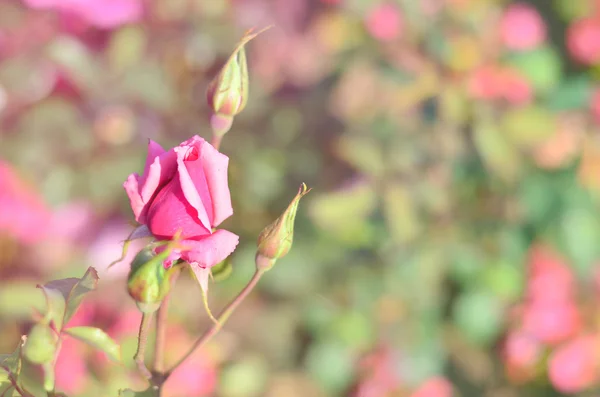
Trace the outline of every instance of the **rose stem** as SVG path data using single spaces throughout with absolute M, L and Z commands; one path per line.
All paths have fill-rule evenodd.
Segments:
M 140 325 L 138 340 L 138 345 L 137 350 L 134 357 L 134 360 L 140 373 L 148 380 L 152 380 L 152 375 L 148 368 L 146 367 L 144 359 L 145 357 L 145 350 L 147 343 L 148 335 L 150 327 L 152 317 L 152 313 L 143 313 Z
M 199 348 L 211 339 L 221 328 L 236 308 L 249 294 L 255 287 L 265 271 L 264 269 L 257 269 L 252 278 L 244 288 L 225 308 L 220 314 L 217 319 L 219 323 L 214 323 L 194 344 L 188 352 L 165 374 L 165 380 L 177 368 L 185 361 Z
M 153 367 L 154 371 L 160 374 L 164 373 L 164 354 L 166 342 L 166 335 L 168 319 L 168 308 L 171 295 L 170 291 L 163 300 L 159 309 L 158 310 L 156 326 L 156 338 L 154 360 L 154 365 Z M 181 271 L 177 271 L 171 278 L 171 288 L 176 282 Z
M 222 136 L 220 136 L 213 134 L 212 140 L 211 141 L 211 145 L 218 151 L 222 140 Z

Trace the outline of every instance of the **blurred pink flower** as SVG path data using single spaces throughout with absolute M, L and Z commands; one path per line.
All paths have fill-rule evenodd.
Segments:
M 113 220 L 108 222 L 100 229 L 89 247 L 87 254 L 87 258 L 90 265 L 95 267 L 98 271 L 101 278 L 106 278 L 111 279 L 124 277 L 128 274 L 131 263 L 135 256 L 148 242 L 141 239 L 133 240 L 130 245 L 124 259 L 109 269 L 108 266 L 114 261 L 120 258 L 122 254 L 123 244 L 131 232 L 132 228 L 125 220 Z
M 600 62 L 600 19 L 584 18 L 576 21 L 568 28 L 566 42 L 567 48 L 574 59 L 579 62 L 587 65 L 591 65 Z
M 587 335 L 576 338 L 561 346 L 554 351 L 549 360 L 549 379 L 556 389 L 564 393 L 574 393 L 582 391 L 593 385 L 598 381 L 599 370 L 598 359 L 598 339 L 594 336 Z
M 360 368 L 363 373 L 360 383 L 356 386 L 356 390 L 352 395 L 356 397 L 379 397 L 388 395 L 400 387 L 400 381 L 399 377 L 396 373 L 395 366 L 395 358 L 394 351 L 388 347 L 383 346 L 379 348 L 360 360 Z
M 593 92 L 590 103 L 590 108 L 592 116 L 596 123 L 600 124 L 600 89 L 597 89 Z
M 562 302 L 572 300 L 574 293 L 575 285 L 575 281 L 573 273 L 564 260 L 550 248 L 542 245 L 536 245 L 529 251 L 529 276 L 527 288 L 527 297 L 531 300 L 549 302 Z
M 523 329 L 530 334 L 534 336 L 542 342 L 550 344 L 554 344 L 562 342 L 578 332 L 582 327 L 581 315 L 577 306 L 573 302 L 532 302 L 525 307 L 523 314 Z
M 475 70 L 469 77 L 467 84 L 469 94 L 475 99 L 486 100 L 492 100 L 503 99 L 512 104 L 517 105 L 529 103 L 533 98 L 533 91 L 529 82 L 516 70 L 498 65 L 485 65 Z
M 442 377 L 433 377 L 422 384 L 415 392 L 410 395 L 410 397 L 451 397 L 453 394 L 452 386 L 450 382 L 446 379 Z
M 196 353 L 174 371 L 164 386 L 164 395 L 167 397 L 194 397 L 212 395 L 216 389 L 218 376 L 216 365 L 201 351 L 198 353 Z
M 6 234 L 11 237 L 24 244 L 30 244 L 38 242 L 46 236 L 49 230 L 52 214 L 45 204 L 38 192 L 22 180 L 10 165 L 0 160 L 0 234 Z
M 53 9 L 66 14 L 72 14 L 79 17 L 91 25 L 101 28 L 110 29 L 126 23 L 135 22 L 141 18 L 143 9 L 143 5 L 141 0 L 23 0 L 29 7 L 37 9 Z
M 165 384 L 163 392 L 166 397 L 196 397 L 200 396 L 213 395 L 217 386 L 218 376 L 218 366 L 217 361 L 210 353 L 210 348 L 198 350 L 175 371 Z M 168 348 L 166 352 L 166 359 L 170 362 L 180 358 L 184 353 L 188 351 L 189 347 L 194 341 L 188 331 L 179 324 L 172 324 L 167 331 L 169 337 L 168 344 Z
M 500 85 L 502 97 L 508 102 L 515 105 L 519 105 L 526 104 L 532 101 L 533 97 L 533 91 L 530 83 L 524 76 L 515 70 L 509 68 L 501 69 L 500 76 Z
M 546 38 L 546 25 L 536 9 L 529 5 L 522 3 L 514 3 L 507 7 L 500 22 L 500 33 L 503 44 L 509 49 L 519 51 L 526 50 L 530 50 L 541 44 Z
M 377 6 L 369 12 L 365 22 L 368 32 L 375 38 L 381 41 L 390 41 L 398 38 L 401 33 L 403 26 L 402 16 L 399 9 L 393 4 L 384 3 Z
M 85 359 L 85 353 L 83 347 L 85 347 L 82 342 L 66 336 L 61 343 L 61 347 L 55 367 L 55 374 L 56 388 L 70 395 L 80 395 L 84 391 L 89 379 L 89 373 Z
M 512 381 L 521 382 L 530 380 L 535 374 L 536 366 L 541 358 L 543 347 L 537 339 L 525 332 L 521 331 L 511 331 L 505 339 L 503 351 L 503 356 L 508 375 Z

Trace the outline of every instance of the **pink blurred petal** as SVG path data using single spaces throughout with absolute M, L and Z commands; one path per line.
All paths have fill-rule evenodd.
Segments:
M 564 393 L 575 393 L 583 391 L 594 385 L 598 380 L 598 362 L 599 357 L 598 352 L 598 339 L 594 336 L 582 336 L 571 341 L 555 350 L 552 355 L 549 362 L 549 379 L 556 389 Z
M 574 59 L 579 62 L 588 65 L 592 65 L 600 62 L 600 19 L 590 18 L 583 18 L 576 21 L 568 27 L 566 40 L 567 48 Z
M 136 220 L 142 223 L 142 219 L 141 215 L 145 208 L 144 203 L 139 192 L 139 174 L 134 173 L 129 175 L 123 186 L 130 200 L 130 204 Z
M 514 50 L 530 50 L 541 44 L 546 38 L 546 26 L 541 16 L 535 8 L 525 3 L 513 3 L 507 7 L 500 22 L 500 32 L 502 41 L 507 48 Z
M 450 397 L 453 395 L 452 386 L 449 381 L 442 377 L 435 377 L 428 380 L 417 389 L 410 397 Z
M 55 376 L 56 388 L 70 395 L 81 395 L 89 381 L 89 372 L 84 358 L 83 343 L 68 337 L 61 342 L 61 347 L 55 367 Z
M 208 186 L 212 199 L 213 219 L 212 226 L 215 227 L 233 214 L 233 210 L 231 202 L 230 191 L 228 185 L 228 181 L 227 174 L 229 158 L 215 149 L 212 145 L 207 143 L 203 145 L 201 153 L 201 159 Z

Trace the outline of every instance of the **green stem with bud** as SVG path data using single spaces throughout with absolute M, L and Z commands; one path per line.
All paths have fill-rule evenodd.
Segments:
M 213 324 L 194 344 L 188 352 L 165 374 L 165 381 L 170 374 L 186 361 L 195 351 L 204 345 L 214 336 L 218 333 L 224 324 L 234 311 L 255 287 L 265 272 L 267 270 L 261 269 L 257 269 L 252 278 L 239 294 L 226 306 L 217 318 L 218 322 Z
M 164 355 L 166 343 L 166 339 L 168 319 L 168 310 L 171 293 L 170 291 L 163 300 L 157 314 L 156 331 L 156 338 L 153 371 L 161 375 L 164 371 Z M 172 277 L 170 281 L 171 285 L 171 292 L 180 274 L 180 270 L 178 270 Z

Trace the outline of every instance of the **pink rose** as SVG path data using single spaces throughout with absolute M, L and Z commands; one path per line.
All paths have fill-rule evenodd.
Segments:
M 546 27 L 543 20 L 535 8 L 525 4 L 517 3 L 509 6 L 502 17 L 500 24 L 500 33 L 502 41 L 507 48 L 520 51 L 525 50 L 530 50 L 541 44 L 546 39 Z
M 174 252 L 164 264 L 169 268 L 174 261 L 181 258 L 190 264 L 202 286 L 206 290 L 210 268 L 230 255 L 234 250 L 238 242 L 238 236 L 224 229 L 214 230 L 218 225 L 233 213 L 227 177 L 228 157 L 219 152 L 202 138 L 195 136 L 167 152 L 158 144 L 150 140 L 144 173 L 140 176 L 134 173 L 130 175 L 124 185 L 131 202 L 132 209 L 138 222 L 147 226 L 151 234 L 159 240 L 170 240 L 180 231 L 183 245 L 187 250 Z

